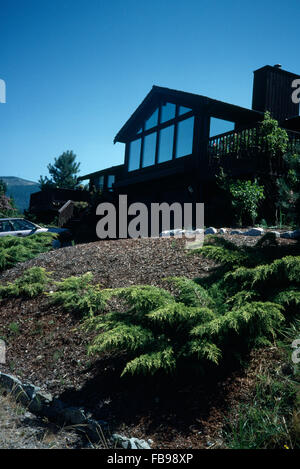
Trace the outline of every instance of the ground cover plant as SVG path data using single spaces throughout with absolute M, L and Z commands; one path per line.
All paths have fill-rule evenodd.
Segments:
M 208 237 L 204 247 L 199 251 L 202 256 L 206 256 L 220 262 L 220 267 L 210 276 L 204 279 L 192 280 L 177 277 L 168 279 L 175 288 L 174 295 L 164 289 L 152 286 L 135 286 L 112 290 L 109 294 L 120 298 L 125 301 L 125 308 L 120 311 L 110 311 L 106 314 L 89 318 L 83 327 L 99 332 L 89 348 L 89 354 L 102 354 L 106 352 L 126 351 L 128 360 L 121 374 L 154 374 L 161 371 L 171 373 L 190 367 L 193 371 L 202 372 L 209 363 L 216 365 L 221 363 L 222 359 L 232 359 L 255 346 L 272 344 L 281 325 L 298 315 L 300 272 L 300 255 L 288 255 L 277 246 L 275 237 L 268 234 L 253 247 L 240 247 L 219 237 Z
M 34 267 L 26 270 L 15 282 L 9 282 L 5 285 L 0 285 L 0 298 L 17 297 L 33 298 L 44 292 L 45 288 L 49 283 L 51 274 L 41 267 Z
M 25 237 L 20 237 L 10 236 L 0 237 L 0 271 L 10 268 L 19 262 L 23 262 L 29 259 L 35 258 L 38 254 L 52 250 L 52 242 L 56 235 L 52 233 L 39 233 Z
M 103 311 L 105 304 L 105 296 L 101 291 L 101 286 L 92 284 L 93 276 L 89 271 L 81 276 L 72 276 L 59 282 L 55 282 L 56 287 L 56 291 L 49 293 L 51 303 L 61 305 L 65 310 L 74 314 L 80 317 L 85 316 L 92 316 L 97 313 L 97 314 Z

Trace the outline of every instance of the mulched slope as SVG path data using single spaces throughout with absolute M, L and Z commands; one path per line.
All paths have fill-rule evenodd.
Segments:
M 0 305 L 0 336 L 7 341 L 7 365 L 0 365 L 0 371 L 12 372 L 23 380 L 27 380 L 76 405 L 82 405 L 90 409 L 92 416 L 109 421 L 113 431 L 122 431 L 125 435 L 153 439 L 156 447 L 178 448 L 205 447 L 207 443 L 207 435 L 213 434 L 216 439 L 226 408 L 226 394 L 230 394 L 231 384 L 220 382 L 212 389 L 206 389 L 201 382 L 188 389 L 183 384 L 168 383 L 165 395 L 157 394 L 152 382 L 146 380 L 128 381 L 119 377 L 123 359 L 110 356 L 104 357 L 100 360 L 87 357 L 86 348 L 92 337 L 80 331 L 78 320 L 56 306 L 49 307 L 47 297 L 42 294 L 39 298 L 24 301 L 19 299 L 2 301 Z M 4 272 L 0 277 L 1 282 L 15 280 L 26 268 L 40 265 L 53 273 L 53 278 L 57 280 L 74 275 L 80 275 L 88 271 L 93 273 L 95 282 L 106 288 L 143 284 L 149 284 L 166 287 L 163 278 L 182 275 L 191 278 L 207 275 L 215 266 L 213 262 L 197 256 L 186 256 L 184 239 L 143 239 L 135 240 L 103 241 L 66 248 L 44 254 Z M 238 243 L 254 244 L 258 238 L 226 236 Z
M 86 370 L 87 355 L 86 348 L 91 336 L 78 329 L 79 323 L 72 315 L 62 311 L 60 307 L 50 306 L 46 295 L 27 300 L 18 298 L 2 301 L 0 305 L 0 335 L 8 339 L 8 364 L 3 368 L 11 370 L 36 384 L 41 385 L 52 392 L 60 393 L 67 387 L 79 387 L 91 376 L 91 372 Z M 53 279 L 58 280 L 74 275 L 80 275 L 88 271 L 93 273 L 95 283 L 100 283 L 104 288 L 127 286 L 135 284 L 150 284 L 165 287 L 164 278 L 174 275 L 184 275 L 190 278 L 207 274 L 213 263 L 207 260 L 199 260 L 199 256 L 187 256 L 184 247 L 184 240 L 158 239 L 154 240 L 136 240 L 104 241 L 70 247 L 43 254 L 34 259 L 18 265 L 2 274 L 0 282 L 14 281 L 26 269 L 35 266 L 41 266 L 52 272 Z
M 190 278 L 205 274 L 211 265 L 211 261 L 200 261 L 195 257 L 187 257 L 184 249 L 185 241 L 181 239 L 167 239 L 163 239 L 116 240 L 95 242 L 61 249 L 42 254 L 36 258 L 18 265 L 0 275 L 0 282 L 12 281 L 26 269 L 35 266 L 45 267 L 49 271 L 53 271 L 53 278 L 57 280 L 74 275 L 80 275 L 86 272 L 93 272 L 95 282 L 99 283 L 105 288 L 111 288 L 136 284 L 151 284 L 156 285 L 161 284 L 161 279 L 173 275 L 185 275 Z

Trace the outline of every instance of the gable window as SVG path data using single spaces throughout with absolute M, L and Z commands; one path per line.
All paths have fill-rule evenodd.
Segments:
M 176 154 L 176 158 L 179 158 L 188 155 L 192 154 L 193 144 L 194 119 L 193 117 L 180 121 L 178 124 L 177 131 Z
M 161 109 L 161 120 L 160 118 L 161 123 L 162 123 L 175 118 L 176 109 L 176 105 L 172 103 L 164 103 L 166 104 L 162 104 Z
M 187 107 L 181 106 L 179 106 L 179 108 L 178 115 L 182 115 L 187 113 L 188 112 L 192 111 L 193 110 Z
M 173 147 L 174 129 L 174 125 L 165 128 L 160 131 L 159 138 L 158 160 L 158 163 L 160 163 L 172 160 Z
M 191 155 L 193 150 L 194 116 L 185 116 L 185 114 L 193 112 L 191 108 L 180 106 L 170 102 L 162 102 L 141 126 L 141 122 L 137 122 L 136 127 L 138 130 L 136 134 L 136 139 L 128 143 L 128 171 L 134 171 L 143 168 L 170 161 L 175 158 Z M 175 135 L 177 135 L 175 143 Z M 176 151 L 174 146 L 176 143 Z
M 150 117 L 146 120 L 145 125 L 145 130 L 147 130 L 153 127 L 157 126 L 158 122 L 158 108 L 157 108 Z
M 228 132 L 234 130 L 235 124 L 234 122 L 229 121 L 217 118 L 211 117 L 210 122 L 210 137 Z
M 144 137 L 144 145 L 143 152 L 142 167 L 145 167 L 150 166 L 155 164 L 156 141 L 156 139 L 157 133 L 155 132 Z
M 131 142 L 130 141 L 129 152 L 129 156 L 128 171 L 132 171 L 140 168 L 140 158 L 141 144 L 141 140 L 140 138 Z

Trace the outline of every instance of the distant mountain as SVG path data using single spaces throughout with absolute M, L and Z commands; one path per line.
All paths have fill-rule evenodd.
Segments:
M 13 198 L 15 202 L 16 207 L 22 212 L 29 207 L 30 194 L 36 192 L 40 190 L 39 184 L 35 182 L 29 181 L 21 178 L 10 176 L 0 176 L 0 177 L 7 185 L 7 191 L 6 195 Z

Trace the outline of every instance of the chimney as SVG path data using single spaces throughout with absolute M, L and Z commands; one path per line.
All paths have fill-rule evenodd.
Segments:
M 280 63 L 273 66 L 268 65 L 254 71 L 252 109 L 263 112 L 270 111 L 271 115 L 280 122 L 293 117 L 299 116 L 299 104 L 292 102 L 292 93 L 296 90 L 292 86 L 293 81 L 300 78 L 300 76 L 282 69 Z

